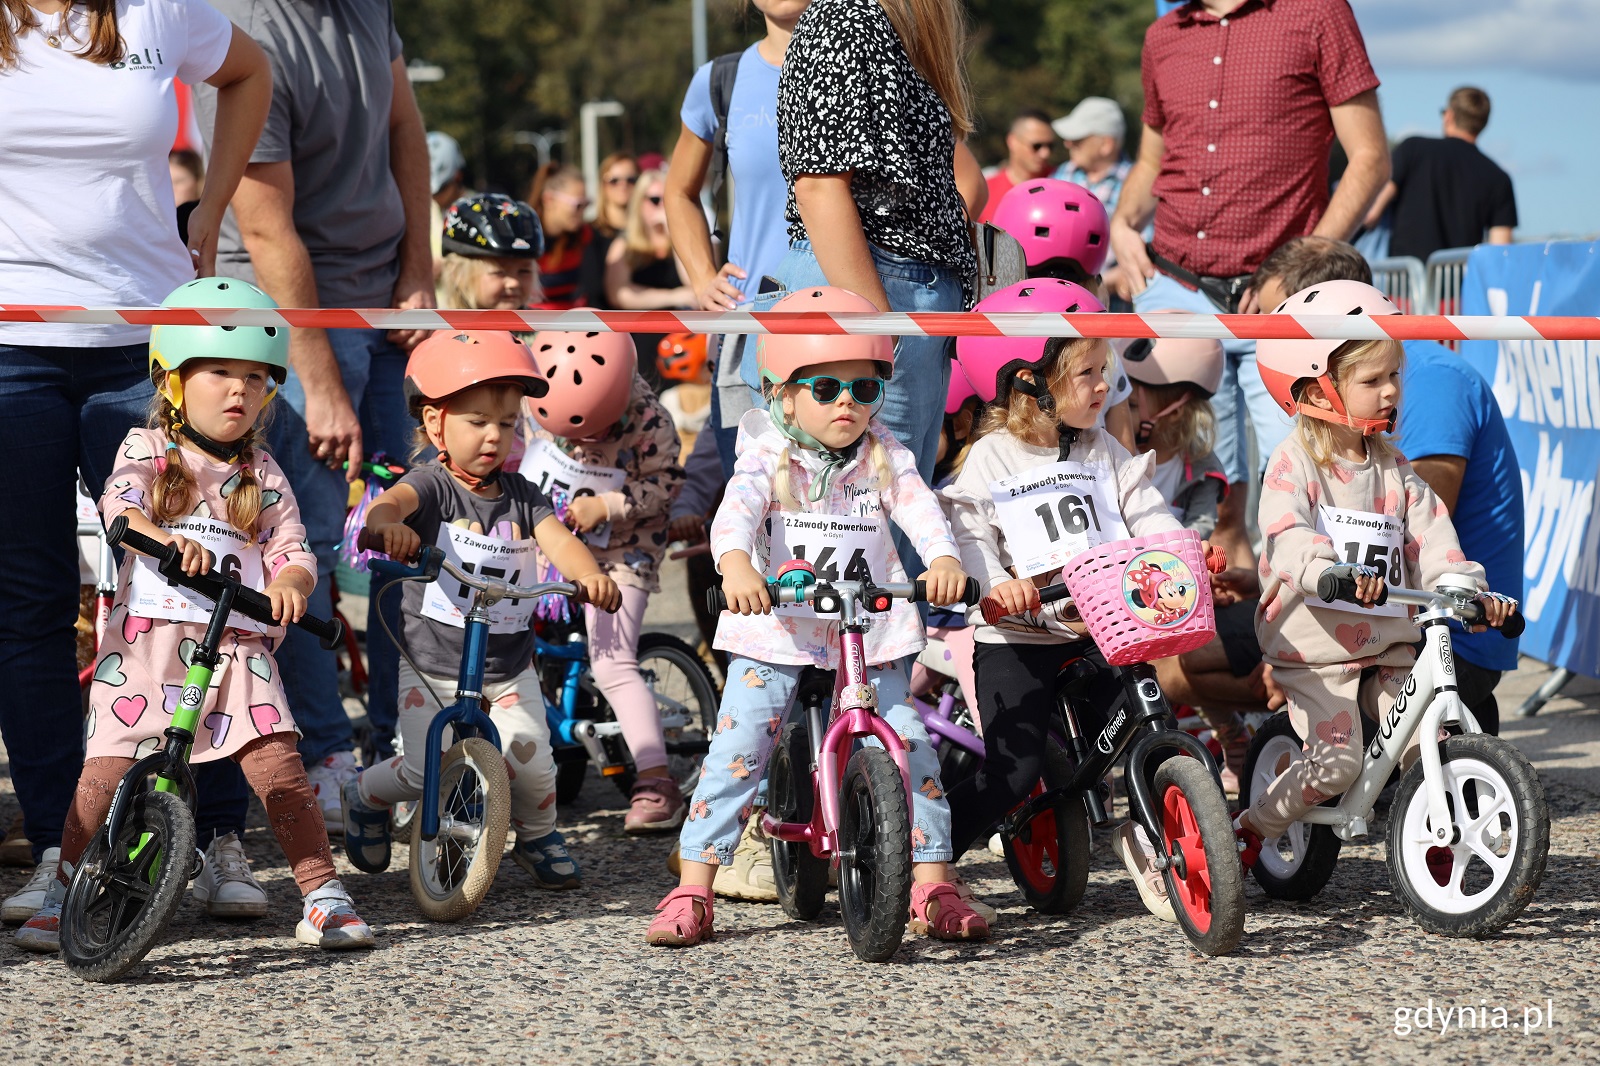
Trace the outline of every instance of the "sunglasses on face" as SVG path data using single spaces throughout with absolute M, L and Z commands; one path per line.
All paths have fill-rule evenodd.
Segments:
M 854 401 L 859 404 L 869 406 L 877 403 L 883 396 L 883 380 L 875 377 L 854 379 L 846 382 L 834 377 L 821 375 L 796 379 L 791 383 L 809 386 L 813 399 L 820 404 L 830 404 L 836 401 L 844 389 L 848 389 Z
M 663 196 L 655 195 L 646 198 L 651 205 L 660 207 L 663 202 Z
M 1053 151 L 1054 142 L 1041 142 L 1031 143 L 1027 146 L 1035 153 L 1048 152 Z
M 638 182 L 638 175 L 628 175 L 626 176 L 613 176 L 606 178 L 606 185 L 620 185 L 618 184 L 634 185 Z

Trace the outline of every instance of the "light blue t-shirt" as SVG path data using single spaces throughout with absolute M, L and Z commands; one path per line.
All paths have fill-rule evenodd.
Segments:
M 749 277 L 740 284 L 747 301 L 754 299 L 762 276 L 775 274 L 789 247 L 785 214 L 787 186 L 780 169 L 778 151 L 777 102 L 780 67 L 763 60 L 756 45 L 751 45 L 741 56 L 729 106 L 727 135 L 728 175 L 733 179 L 733 206 L 728 261 L 744 269 Z M 712 63 L 697 69 L 682 105 L 681 120 L 687 129 L 708 143 L 714 141 L 716 120 L 712 105 L 710 83 Z
M 1464 555 L 1484 567 L 1490 589 L 1521 599 L 1523 588 L 1524 513 L 1520 467 L 1492 389 L 1479 373 L 1459 356 L 1433 341 L 1404 342 L 1406 362 L 1402 377 L 1402 398 L 1396 443 L 1406 457 L 1413 460 L 1434 456 L 1458 456 L 1468 460 L 1452 520 Z M 1457 655 L 1488 670 L 1515 670 L 1518 644 L 1490 630 L 1481 634 L 1453 633 L 1451 642 Z

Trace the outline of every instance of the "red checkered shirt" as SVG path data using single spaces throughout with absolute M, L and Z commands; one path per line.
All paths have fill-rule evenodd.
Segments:
M 1286 240 L 1311 233 L 1329 203 L 1328 160 L 1334 133 L 1329 109 L 1379 85 L 1347 0 L 1250 0 L 1220 20 L 1195 0 L 1155 22 L 1146 33 L 1141 65 L 1145 100 L 1143 123 L 1163 135 L 1165 152 L 1153 191 L 1159 200 L 1153 244 L 1158 253 L 1203 276 L 1227 277 L 1252 272 L 1270 252 Z

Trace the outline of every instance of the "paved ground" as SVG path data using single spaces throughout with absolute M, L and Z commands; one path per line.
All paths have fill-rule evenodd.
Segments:
M 817 925 L 790 923 L 776 907 L 719 903 L 717 943 L 683 952 L 646 948 L 641 939 L 652 907 L 672 882 L 662 864 L 668 842 L 624 837 L 619 795 L 592 775 L 580 802 L 562 821 L 587 876 L 583 890 L 560 895 L 540 891 L 508 860 L 484 908 L 463 924 L 443 927 L 418 920 L 409 894 L 402 848 L 385 876 L 345 875 L 380 936 L 379 950 L 358 956 L 330 956 L 294 944 L 297 894 L 267 829 L 252 829 L 247 849 L 275 908 L 268 920 L 238 925 L 216 924 L 188 903 L 145 969 L 115 986 L 86 986 L 53 959 L 30 956 L 0 942 L 0 1041 L 15 1062 L 339 1062 L 776 1063 L 800 1062 L 1013 1063 L 1085 1061 L 1284 1062 L 1600 1060 L 1595 951 L 1600 919 L 1600 683 L 1579 682 L 1535 719 L 1511 719 L 1508 711 L 1544 678 L 1544 668 L 1529 662 L 1501 687 L 1509 736 L 1539 767 L 1554 819 L 1548 874 L 1523 918 L 1494 941 L 1458 941 L 1423 934 L 1405 917 L 1388 884 L 1381 843 L 1346 847 L 1330 888 L 1307 905 L 1274 904 L 1249 881 L 1251 913 L 1239 951 L 1221 960 L 1196 955 L 1175 928 L 1148 917 L 1101 837 L 1088 893 L 1076 915 L 1045 919 L 1026 910 L 999 860 L 982 851 L 963 864 L 964 875 L 1003 912 L 994 940 L 970 949 L 913 938 L 887 966 L 867 966 L 851 955 L 832 905 Z M 1490 1026 L 1504 1007 L 1506 1027 L 1440 1032 L 1440 1010 L 1480 1006 Z M 27 871 L 0 868 L 0 893 L 13 891 Z M 1549 1004 L 1554 1023 L 1525 1032 L 1523 1022 Z M 15 811 L 8 784 L 0 797 L 0 825 Z

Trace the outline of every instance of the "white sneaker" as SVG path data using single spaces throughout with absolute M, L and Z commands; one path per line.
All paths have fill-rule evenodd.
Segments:
M 53 880 L 47 891 L 43 906 L 18 929 L 14 936 L 14 941 L 21 949 L 44 954 L 59 952 L 59 934 L 61 913 L 67 886 Z
M 356 913 L 351 898 L 338 879 L 334 879 L 315 889 L 304 900 L 304 916 L 297 926 L 295 936 L 298 941 L 328 950 L 356 949 L 376 947 L 373 931 Z
M 224 918 L 260 918 L 268 914 L 268 901 L 266 893 L 253 876 L 238 836 L 232 832 L 214 839 L 205 852 L 203 869 L 192 885 L 193 899 L 203 904 L 209 916 Z
M 60 858 L 60 847 L 47 848 L 33 874 L 21 889 L 0 904 L 0 920 L 8 924 L 19 924 L 28 921 L 43 907 L 49 886 L 56 881 Z
M 356 777 L 360 770 L 353 751 L 342 751 L 329 756 L 307 769 L 307 777 L 323 814 L 327 834 L 331 837 L 344 835 L 344 827 L 341 793 L 345 782 Z

